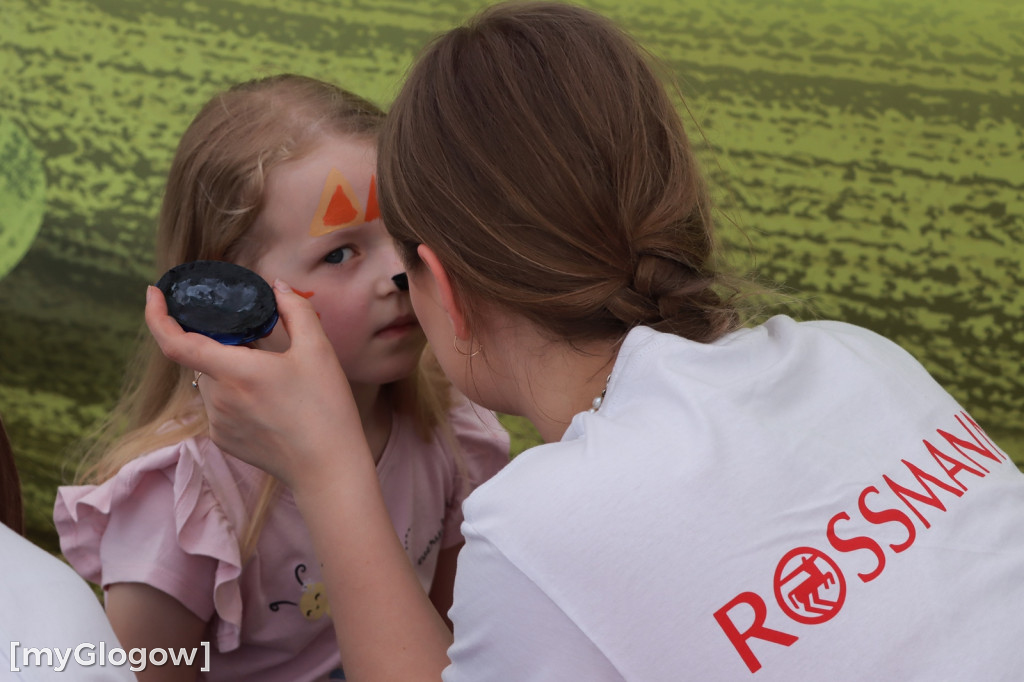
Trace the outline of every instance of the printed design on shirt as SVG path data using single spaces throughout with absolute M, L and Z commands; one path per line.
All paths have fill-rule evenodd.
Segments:
M 901 457 L 895 471 L 879 472 L 879 481 L 862 489 L 855 500 L 849 500 L 848 509 L 839 509 L 823 524 L 825 538 L 832 549 L 841 554 L 869 552 L 874 558 L 874 566 L 856 576 L 866 586 L 881 576 L 889 560 L 912 548 L 919 532 L 929 530 L 934 522 L 942 522 L 958 500 L 968 493 L 970 486 L 991 474 L 994 466 L 1015 467 L 1009 456 L 998 448 L 968 413 L 962 411 L 952 417 L 957 427 L 935 428 L 935 435 L 922 439 L 922 447 L 912 461 Z M 742 591 L 713 613 L 713 617 L 752 674 L 762 667 L 755 650 L 765 651 L 766 643 L 789 647 L 798 640 L 796 625 L 817 626 L 837 617 L 847 599 L 856 599 L 856 593 L 847 594 L 846 579 L 833 557 L 818 549 L 802 546 L 786 552 L 775 568 L 773 583 L 775 600 L 782 611 L 769 613 L 769 603 L 756 591 Z M 885 543 L 867 534 L 857 535 L 842 531 L 854 511 L 870 526 L 899 528 L 905 536 L 895 543 Z
M 434 550 L 436 545 L 442 541 L 444 531 L 443 529 L 444 519 L 441 519 L 440 524 L 436 532 L 428 541 L 425 547 L 417 558 L 416 565 L 419 566 L 423 564 Z
M 775 593 L 778 604 L 789 617 L 803 624 L 815 624 L 827 621 L 838 613 L 845 599 L 846 583 L 843 574 L 836 563 L 826 554 L 810 547 L 799 547 L 786 554 L 777 566 L 774 579 Z
M 306 620 L 315 621 L 330 614 L 330 608 L 327 597 L 324 582 L 303 583 L 301 576 L 307 569 L 306 565 L 299 563 L 294 570 L 295 578 L 301 588 L 301 593 L 298 602 L 283 600 L 276 601 L 269 604 L 269 609 L 275 612 L 280 610 L 281 605 L 290 605 L 297 606 L 300 612 Z

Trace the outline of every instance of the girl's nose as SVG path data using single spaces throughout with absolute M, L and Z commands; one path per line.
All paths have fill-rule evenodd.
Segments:
M 388 244 L 388 248 L 378 251 L 376 266 L 378 279 L 374 288 L 378 296 L 391 296 L 395 294 L 409 291 L 409 278 L 393 244 Z
M 409 288 L 407 275 L 404 271 L 404 267 L 394 243 L 389 240 L 387 246 L 380 251 L 378 265 L 381 269 L 377 271 L 382 275 L 379 286 L 380 295 L 388 295 L 396 292 L 406 292 Z

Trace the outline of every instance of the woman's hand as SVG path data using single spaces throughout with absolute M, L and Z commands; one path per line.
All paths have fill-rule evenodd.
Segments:
M 280 281 L 274 287 L 280 319 L 290 340 L 290 349 L 280 354 L 247 347 L 226 346 L 199 334 L 184 332 L 174 319 L 168 316 L 165 299 L 159 290 L 151 286 L 147 291 L 146 322 L 165 356 L 202 374 L 197 383 L 209 417 L 211 439 L 226 452 L 267 471 L 292 487 L 303 482 L 315 485 L 328 465 L 338 466 L 338 443 L 361 442 L 362 426 L 348 383 L 311 304 Z M 351 450 L 361 457 L 364 448 L 356 447 Z
M 322 566 L 330 604 L 338 605 L 333 614 L 339 647 L 349 679 L 440 680 L 452 635 L 425 594 L 397 537 L 379 488 L 376 472 L 349 386 L 310 303 L 279 282 L 275 283 L 278 312 L 290 340 L 289 350 L 280 353 L 225 346 L 204 336 L 183 331 L 167 314 L 164 296 L 152 286 L 147 292 L 146 322 L 167 358 L 203 373 L 198 382 L 211 423 L 211 438 L 224 450 L 273 474 L 292 489 Z

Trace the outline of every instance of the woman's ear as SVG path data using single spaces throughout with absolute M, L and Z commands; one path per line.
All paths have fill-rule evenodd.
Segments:
M 417 248 L 417 253 L 427 268 L 436 285 L 441 304 L 452 323 L 456 339 L 465 340 L 471 338 L 464 310 L 455 296 L 448 274 L 432 249 L 421 243 Z

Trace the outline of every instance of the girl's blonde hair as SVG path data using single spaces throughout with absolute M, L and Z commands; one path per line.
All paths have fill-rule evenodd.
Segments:
M 281 163 L 308 155 L 326 136 L 356 136 L 375 141 L 386 114 L 374 104 L 346 90 L 319 80 L 292 74 L 283 74 L 241 83 L 213 97 L 195 117 L 179 143 L 169 174 L 159 219 L 156 248 L 157 273 L 192 260 L 254 261 L 260 254 L 261 245 L 251 230 L 263 207 L 265 183 L 270 172 Z M 113 476 L 123 465 L 142 454 L 208 432 L 208 420 L 192 385 L 193 372 L 168 361 L 144 332 L 119 402 L 88 447 L 76 482 L 99 483 Z M 447 382 L 426 348 L 414 375 L 386 386 L 396 410 L 412 414 L 419 436 L 428 442 L 450 406 Z M 241 533 L 243 558 L 251 553 L 278 488 L 269 476 L 252 511 L 249 527 Z
M 472 319 L 476 305 L 493 304 L 529 320 L 554 338 L 574 343 L 621 338 L 638 324 L 707 343 L 743 325 L 737 301 L 748 283 L 725 272 L 718 257 L 708 192 L 678 112 L 641 46 L 609 20 L 582 7 L 550 3 L 502 3 L 435 40 L 418 59 L 391 108 L 381 136 L 378 161 L 379 199 L 382 215 L 410 270 L 419 266 L 416 245 L 428 244 L 448 271 L 454 291 Z

